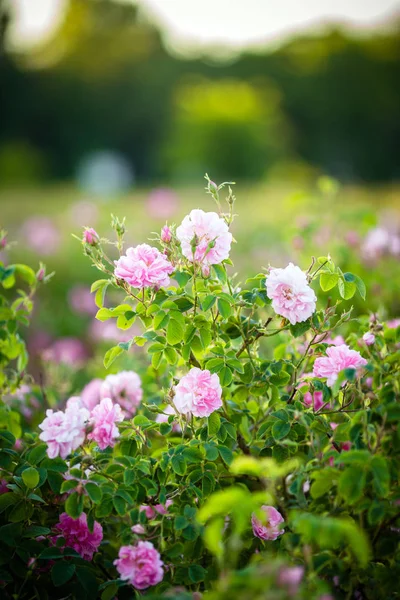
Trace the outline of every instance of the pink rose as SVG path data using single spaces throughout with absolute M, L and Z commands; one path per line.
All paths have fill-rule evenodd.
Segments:
M 90 291 L 86 286 L 81 285 L 77 285 L 69 290 L 68 295 L 69 304 L 73 311 L 79 314 L 88 315 L 95 315 L 98 309 L 95 304 L 93 296 Z
M 174 271 L 174 267 L 165 256 L 156 248 L 152 247 L 147 244 L 142 244 L 135 247 L 128 248 L 126 254 L 120 257 L 115 263 L 116 267 L 114 272 L 116 279 L 122 279 L 132 286 L 140 289 L 149 287 L 154 288 L 167 287 L 170 283 L 170 279 L 169 275 Z
M 363 340 L 367 346 L 373 345 L 375 341 L 375 335 L 371 332 L 366 332 L 363 336 Z
M 367 361 L 356 351 L 351 349 L 345 344 L 338 346 L 331 346 L 327 348 L 325 357 L 320 357 L 315 360 L 313 371 L 314 377 L 327 378 L 327 386 L 333 386 L 340 372 L 349 368 L 356 369 L 367 364 Z
M 146 530 L 145 529 L 142 524 L 137 524 L 133 526 L 132 525 L 131 530 L 132 532 L 138 535 L 140 535 L 144 534 Z
M 104 398 L 93 410 L 91 414 L 91 422 L 93 426 L 93 430 L 88 435 L 88 439 L 93 440 L 97 443 L 100 449 L 103 450 L 108 447 L 113 447 L 119 435 L 119 431 L 116 423 L 123 421 L 123 414 L 119 405 L 120 404 L 114 404 L 110 398 Z
M 65 538 L 65 546 L 72 548 L 81 555 L 84 560 L 91 561 L 103 538 L 103 530 L 101 525 L 95 520 L 94 525 L 93 532 L 90 531 L 87 524 L 87 517 L 85 513 L 81 514 L 78 519 L 74 519 L 66 513 L 62 513 L 59 518 L 59 522 L 56 526 L 56 530 L 61 533 L 59 537 Z
M 194 209 L 183 220 L 181 224 L 176 231 L 177 237 L 181 244 L 183 254 L 189 261 L 201 263 L 207 266 L 217 264 L 228 258 L 232 240 L 232 236 L 225 221 L 214 212 L 205 212 L 200 209 Z
M 314 411 L 318 411 L 323 407 L 325 403 L 323 399 L 323 391 L 314 391 L 313 395 L 309 390 L 303 395 L 303 401 L 306 406 L 312 407 Z M 300 388 L 308 384 L 306 381 L 301 381 L 297 387 Z M 302 376 L 307 377 L 311 375 L 307 373 Z
M 262 521 L 253 513 L 251 520 L 254 535 L 264 540 L 274 541 L 281 535 L 284 533 L 284 529 L 280 529 L 280 525 L 284 522 L 282 515 L 272 506 L 263 505 L 261 508 L 265 514 L 265 519 Z
M 88 357 L 87 352 L 82 342 L 78 338 L 70 337 L 65 337 L 57 340 L 48 348 L 43 353 L 44 360 L 53 362 L 59 364 L 64 364 L 76 367 L 78 365 L 82 365 Z
M 159 423 L 163 423 L 168 422 L 169 416 L 173 414 L 176 418 L 176 413 L 172 406 L 168 405 L 163 409 L 163 413 L 158 413 L 156 418 L 156 422 Z M 176 433 L 181 432 L 181 428 L 179 424 L 175 419 L 171 424 L 172 426 L 172 431 Z
M 118 403 L 121 407 L 126 415 L 130 417 L 134 415 L 142 399 L 143 392 L 139 375 L 133 371 L 121 371 L 120 373 L 113 375 L 108 375 L 102 384 L 100 393 L 101 393 L 102 398 L 111 398 L 113 402 Z
M 298 267 L 290 263 L 285 269 L 271 269 L 270 273 L 266 281 L 267 296 L 272 300 L 272 307 L 276 313 L 288 319 L 292 325 L 306 320 L 316 311 L 316 295 L 308 283 L 305 273 Z
M 83 389 L 80 396 L 82 405 L 90 411 L 92 411 L 96 405 L 100 403 L 101 399 L 101 390 L 103 383 L 102 379 L 96 378 L 89 382 Z
M 168 243 L 171 241 L 172 237 L 172 233 L 168 225 L 166 225 L 162 228 L 161 233 L 161 239 L 164 243 Z
M 83 238 L 83 242 L 87 244 L 92 246 L 96 246 L 99 242 L 100 240 L 99 236 L 93 228 L 87 227 L 85 229 L 84 227 Z
M 204 370 L 194 367 L 179 382 L 174 389 L 175 393 L 174 404 L 179 413 L 184 414 L 192 414 L 198 417 L 207 417 L 213 412 L 222 406 L 222 390 L 219 379 L 217 374 L 211 374 L 209 370 Z
M 42 431 L 39 437 L 42 441 L 46 442 L 48 447 L 47 452 L 50 459 L 59 456 L 64 459 L 75 450 L 84 442 L 85 438 L 86 427 L 89 419 L 89 411 L 78 404 L 73 404 L 66 408 L 65 412 L 59 411 L 55 412 L 51 409 L 46 411 L 46 417 L 39 427 Z
M 156 585 L 162 581 L 163 577 L 163 563 L 161 560 L 160 555 L 151 542 L 143 541 L 139 541 L 136 546 L 122 546 L 119 551 L 119 558 L 113 562 L 116 567 L 122 580 L 126 580 L 137 589 L 141 590 Z

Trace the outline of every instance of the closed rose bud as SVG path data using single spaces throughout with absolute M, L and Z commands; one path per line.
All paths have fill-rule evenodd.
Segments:
M 202 274 L 205 278 L 209 277 L 210 273 L 210 267 L 207 265 L 203 265 L 202 270 Z
M 161 239 L 164 243 L 168 243 L 171 241 L 172 237 L 172 233 L 168 225 L 166 225 L 162 228 L 161 233 Z
M 37 281 L 43 281 L 44 277 L 45 279 L 46 272 L 44 267 L 42 267 L 37 271 L 36 276 Z
M 368 332 L 363 335 L 363 340 L 367 346 L 373 345 L 375 341 L 375 336 L 372 332 Z
M 83 234 L 83 242 L 92 246 L 96 246 L 99 242 L 99 237 L 96 231 L 92 228 L 85 228 Z
M 0 240 L 0 248 L 4 248 L 7 244 L 7 241 L 5 236 L 1 239 Z

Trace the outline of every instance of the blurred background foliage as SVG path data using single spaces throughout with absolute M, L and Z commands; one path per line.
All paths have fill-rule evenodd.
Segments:
M 75 176 L 82 160 L 92 152 L 109 148 L 123 156 L 139 182 L 182 181 L 201 175 L 212 165 L 215 178 L 253 179 L 263 177 L 289 164 L 295 171 L 313 167 L 345 181 L 387 181 L 399 177 L 400 91 L 399 30 L 377 31 L 367 36 L 351 34 L 333 26 L 320 34 L 299 35 L 273 50 L 245 51 L 226 61 L 208 58 L 195 59 L 171 54 L 163 45 L 161 33 L 154 24 L 142 18 L 137 5 L 103 0 L 70 0 L 64 20 L 52 38 L 27 52 L 7 50 L 7 27 L 3 27 L 3 52 L 0 65 L 2 88 L 2 124 L 0 132 L 0 181 L 4 184 L 52 180 L 67 180 Z M 12 18 L 10 3 L 2 1 L 3 23 Z

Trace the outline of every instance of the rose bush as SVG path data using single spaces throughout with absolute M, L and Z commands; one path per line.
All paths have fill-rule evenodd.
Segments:
M 14 272 L 30 273 L 26 283 L 36 287 L 30 271 L 2 266 L 1 279 L 5 294 L 0 308 L 2 379 L 0 534 L 0 587 L 4 598 L 133 598 L 221 598 L 290 599 L 395 598 L 398 593 L 400 512 L 399 469 L 399 357 L 400 331 L 373 314 L 354 318 L 349 300 L 356 294 L 365 300 L 365 284 L 356 274 L 340 271 L 329 255 L 312 260 L 310 265 L 268 266 L 242 283 L 236 279 L 230 259 L 234 198 L 230 184 L 217 185 L 207 179 L 207 190 L 216 202 L 218 212 L 192 211 L 179 226 L 164 228 L 153 245 L 124 248 L 125 223 L 113 217 L 116 242 L 105 240 L 92 228 L 86 228 L 82 238 L 83 250 L 103 277 L 92 284 L 100 321 L 113 321 L 121 331 L 134 333 L 106 352 L 103 371 L 86 366 L 93 379 L 66 398 L 33 383 L 22 393 L 27 358 L 15 330 L 21 315 L 18 302 L 10 305 L 8 291 L 15 283 Z M 25 407 L 27 395 L 37 399 L 36 422 L 14 409 L 17 402 Z M 227 189 L 227 208 L 224 212 L 220 196 Z M 24 357 L 11 371 L 10 361 Z

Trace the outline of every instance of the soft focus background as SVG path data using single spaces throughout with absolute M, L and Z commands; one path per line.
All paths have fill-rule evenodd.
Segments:
M 144 242 L 167 221 L 178 223 L 191 208 L 213 209 L 212 201 L 203 191 L 205 171 L 214 181 L 235 180 L 239 219 L 234 224 L 235 245 L 233 256 L 239 279 L 254 274 L 271 264 L 282 267 L 290 260 L 307 269 L 310 257 L 331 254 L 344 271 L 354 271 L 367 281 L 368 301 L 355 306 L 359 311 L 380 310 L 384 318 L 400 317 L 400 165 L 399 161 L 400 131 L 400 8 L 393 0 L 245 0 L 119 0 L 0 0 L 1 91 L 0 160 L 0 225 L 8 230 L 7 239 L 17 243 L 0 258 L 7 262 L 24 261 L 34 267 L 42 260 L 56 275 L 39 295 L 29 343 L 33 355 L 77 365 L 91 355 L 96 342 L 111 346 L 128 334 L 94 319 L 96 309 L 88 287 L 96 277 L 71 231 L 81 236 L 82 226 L 94 226 L 102 236 L 110 235 L 110 213 L 127 217 L 128 241 L 133 244 Z

